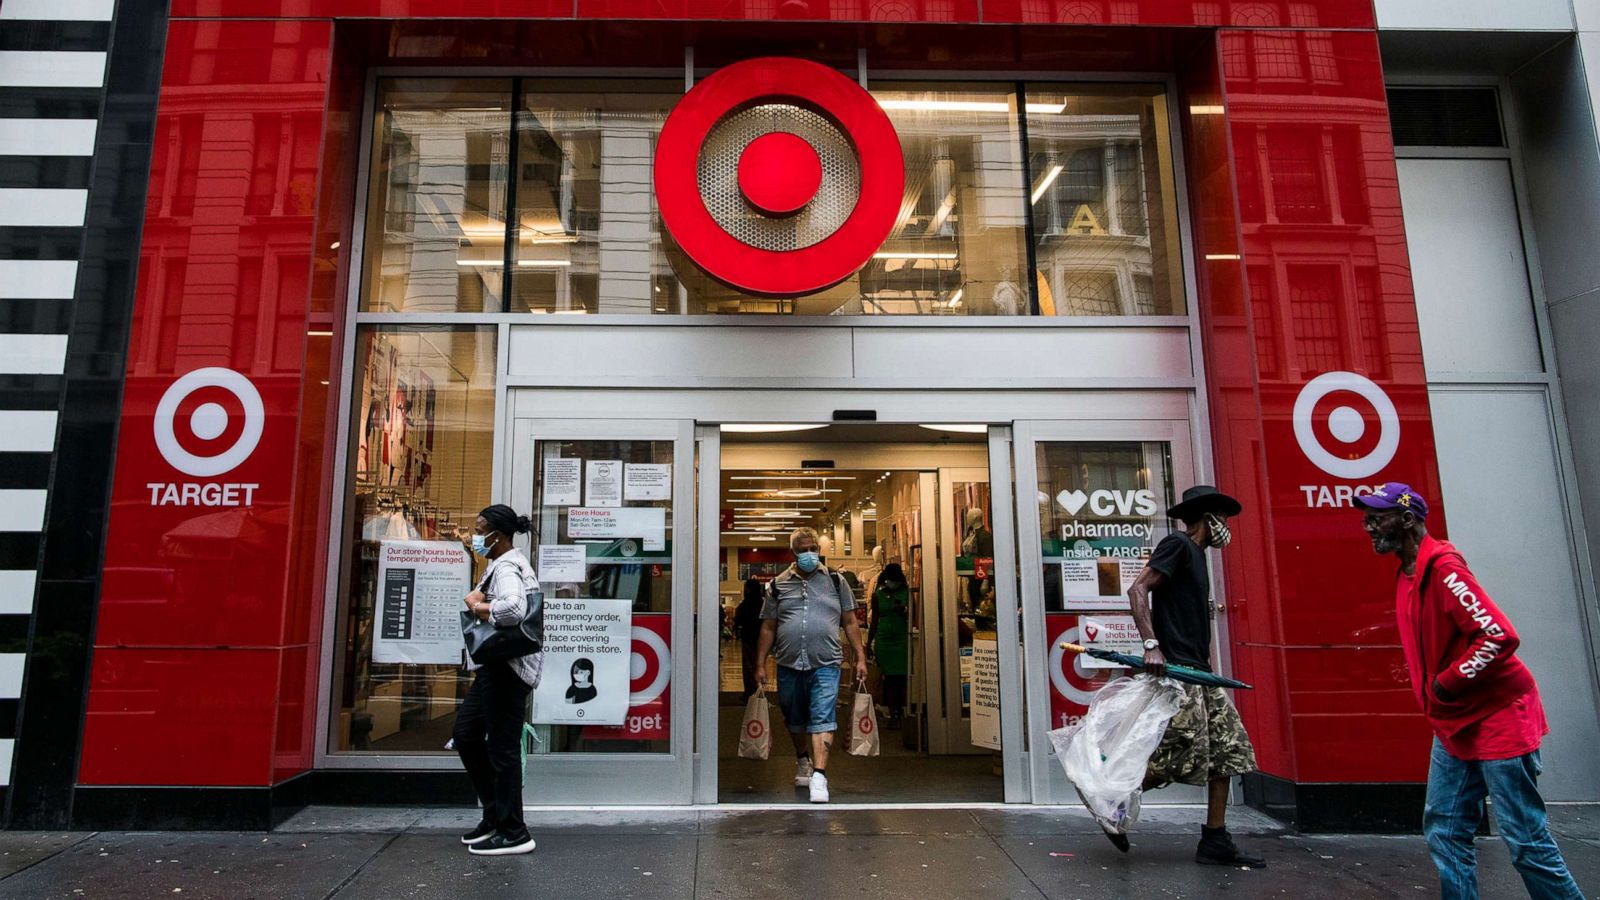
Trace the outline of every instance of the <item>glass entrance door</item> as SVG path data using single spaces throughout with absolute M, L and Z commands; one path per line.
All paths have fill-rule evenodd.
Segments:
M 1085 711 L 1096 690 L 1124 671 L 1059 649 L 1064 641 L 1142 654 L 1125 592 L 1171 524 L 1164 514 L 1183 488 L 1195 483 L 1189 427 L 1186 421 L 1080 422 L 1018 422 L 1015 431 L 1022 610 L 1026 668 L 1031 781 L 1035 803 L 1073 803 L 1076 796 L 1052 754 L 1045 732 L 1074 723 Z M 1163 792 L 1163 800 L 1185 802 L 1200 799 L 1199 789 L 1180 787 Z
M 526 510 L 535 524 L 530 549 L 546 599 L 546 656 L 542 681 L 529 710 L 534 733 L 529 752 L 526 793 L 529 803 L 690 803 L 693 745 L 692 698 L 694 447 L 693 422 L 674 420 L 555 420 L 516 418 L 512 432 L 510 484 L 501 492 L 519 512 Z

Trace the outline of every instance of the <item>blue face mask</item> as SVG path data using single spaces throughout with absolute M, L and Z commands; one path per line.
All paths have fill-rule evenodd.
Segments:
M 479 556 L 488 557 L 488 549 L 485 535 L 475 533 L 472 537 L 472 551 Z
M 813 551 L 807 551 L 796 554 L 797 566 L 802 572 L 809 573 L 814 571 L 820 566 L 820 553 Z

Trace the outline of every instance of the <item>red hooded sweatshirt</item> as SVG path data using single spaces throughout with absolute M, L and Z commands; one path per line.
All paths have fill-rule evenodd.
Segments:
M 1462 555 L 1451 545 L 1427 535 L 1420 545 L 1414 578 L 1398 574 L 1397 613 L 1401 641 L 1414 692 L 1435 733 L 1449 744 L 1453 736 L 1514 704 L 1538 706 L 1537 687 L 1531 673 L 1515 655 L 1520 642 L 1509 618 L 1498 608 L 1472 575 Z M 1543 735 L 1541 707 L 1537 719 L 1539 734 L 1530 736 L 1535 745 Z M 1433 686 L 1435 681 L 1449 700 L 1440 699 Z

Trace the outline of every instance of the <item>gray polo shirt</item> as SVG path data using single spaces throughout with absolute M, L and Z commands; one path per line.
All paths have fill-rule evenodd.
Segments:
M 839 635 L 846 615 L 854 612 L 855 597 L 842 577 L 826 567 L 819 567 L 807 577 L 792 566 L 768 583 L 760 619 L 778 621 L 773 657 L 778 665 L 795 670 L 806 670 L 841 665 L 843 658 Z

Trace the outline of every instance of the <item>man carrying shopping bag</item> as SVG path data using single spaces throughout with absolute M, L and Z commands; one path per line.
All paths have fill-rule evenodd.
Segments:
M 762 628 L 757 655 L 757 682 L 764 690 L 769 652 L 777 661 L 779 703 L 796 752 L 795 787 L 808 787 L 811 803 L 828 803 L 830 796 L 826 769 L 837 722 L 837 704 L 843 658 L 839 634 L 842 627 L 851 646 L 856 681 L 866 679 L 867 667 L 862 636 L 854 611 L 854 596 L 842 576 L 821 564 L 819 536 L 814 529 L 802 527 L 791 533 L 790 546 L 796 563 L 769 582 L 765 604 L 761 610 Z
M 1145 671 L 1160 676 L 1167 661 L 1209 672 L 1211 651 L 1211 593 L 1206 549 L 1224 547 L 1233 539 L 1226 520 L 1241 513 L 1241 503 L 1209 485 L 1198 485 L 1185 490 L 1182 502 L 1168 509 L 1168 517 L 1181 521 L 1185 529 L 1168 535 L 1156 547 L 1146 565 L 1128 591 L 1133 618 L 1143 640 Z M 1221 688 L 1184 684 L 1182 701 L 1149 761 L 1144 787 L 1145 791 L 1176 783 L 1207 787 L 1207 817 L 1194 858 L 1199 864 L 1265 868 L 1266 860 L 1244 853 L 1235 845 L 1225 823 L 1231 778 L 1256 771 L 1255 752 L 1238 714 Z M 1107 831 L 1108 838 L 1123 853 L 1130 849 L 1126 835 Z

